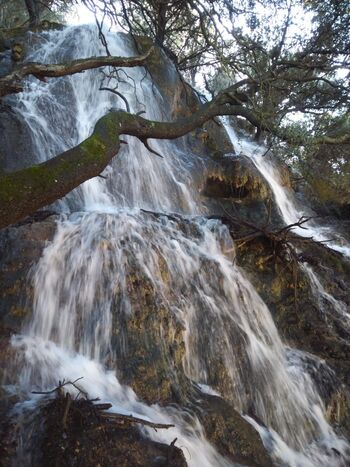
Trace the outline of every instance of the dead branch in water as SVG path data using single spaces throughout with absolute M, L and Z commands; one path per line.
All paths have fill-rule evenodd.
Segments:
M 173 427 L 176 425 L 169 424 L 156 423 L 130 415 L 126 415 L 118 413 L 106 412 L 101 412 L 100 415 L 103 418 L 115 422 L 119 424 L 126 424 L 135 423 L 150 427 L 156 430 L 158 429 L 168 429 Z
M 77 397 L 81 394 L 83 394 L 86 399 L 88 399 L 88 395 L 86 391 L 83 390 L 83 389 L 76 385 L 76 382 L 84 378 L 80 377 L 73 381 L 66 381 L 64 380 L 59 382 L 58 386 L 53 389 L 49 391 L 32 391 L 32 394 L 47 395 L 52 394 L 56 392 L 58 396 L 62 396 L 63 394 L 63 387 L 70 385 L 74 387 L 78 392 L 78 396 Z
M 33 394 L 48 395 L 56 393 L 57 398 L 61 398 L 61 399 L 65 398 L 66 402 L 62 418 L 62 426 L 65 431 L 67 430 L 67 422 L 70 409 L 73 401 L 69 392 L 64 393 L 63 387 L 70 385 L 74 387 L 78 392 L 76 399 L 82 394 L 88 403 L 93 404 L 92 400 L 89 400 L 87 392 L 75 384 L 84 377 L 80 377 L 73 381 L 66 381 L 64 380 L 59 382 L 58 386 L 53 389 L 49 391 L 32 391 Z
M 254 240 L 261 239 L 267 240 L 271 246 L 272 253 L 264 258 L 265 263 L 271 259 L 283 265 L 284 269 L 289 269 L 293 277 L 294 297 L 295 306 L 297 303 L 298 275 L 298 269 L 299 263 L 311 261 L 310 259 L 298 250 L 298 245 L 305 244 L 312 244 L 323 245 L 332 239 L 324 241 L 317 241 L 312 236 L 302 237 L 292 231 L 296 228 L 306 229 L 305 224 L 313 218 L 303 216 L 297 221 L 291 224 L 285 226 L 277 230 L 273 229 L 270 223 L 270 209 L 269 211 L 267 221 L 261 225 L 252 223 L 230 213 L 222 206 L 226 216 L 216 217 L 229 227 L 230 233 L 238 248 L 242 248 L 248 243 Z
M 62 418 L 62 425 L 65 431 L 67 428 L 67 423 L 69 412 L 74 404 L 74 410 L 83 415 L 83 412 L 91 412 L 98 420 L 103 425 L 107 425 L 111 423 L 121 425 L 139 424 L 145 426 L 150 427 L 157 431 L 157 429 L 168 429 L 173 427 L 176 425 L 170 424 L 157 423 L 148 420 L 124 414 L 111 412 L 107 412 L 113 405 L 109 403 L 101 403 L 95 404 L 95 402 L 99 401 L 99 398 L 91 399 L 88 398 L 88 393 L 75 384 L 84 377 L 80 377 L 73 381 L 59 381 L 58 386 L 51 390 L 47 391 L 32 391 L 33 394 L 48 395 L 56 393 L 56 397 L 59 399 L 65 399 L 66 402 Z M 74 401 L 68 392 L 64 393 L 63 387 L 71 385 L 79 392 Z M 81 394 L 83 398 L 78 399 Z

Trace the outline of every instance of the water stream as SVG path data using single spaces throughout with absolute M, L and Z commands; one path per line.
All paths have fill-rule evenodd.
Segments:
M 256 417 L 245 416 L 258 431 L 276 462 L 292 466 L 346 466 L 347 443 L 335 434 L 324 418 L 325 409 L 316 388 L 304 367 L 298 351 L 286 347 L 281 340 L 268 309 L 242 270 L 235 262 L 235 248 L 227 228 L 218 221 L 206 219 L 191 178 L 193 173 L 203 169 L 203 160 L 190 153 L 184 140 L 176 142 L 152 141 L 151 145 L 165 157 L 161 159 L 149 153 L 136 138 L 127 138 L 128 142 L 105 172 L 106 179 L 98 178 L 86 182 L 57 204 L 62 213 L 54 239 L 47 247 L 33 273 L 34 295 L 34 312 L 31 320 L 13 341 L 22 359 L 17 383 L 23 392 L 54 387 L 60 379 L 75 379 L 82 375 L 81 386 L 92 396 L 113 404 L 113 410 L 166 423 L 175 423 L 176 428 L 156 432 L 146 430 L 148 436 L 169 443 L 177 436 L 191 467 L 232 466 L 207 440 L 198 419 L 179 408 L 148 405 L 140 401 L 131 388 L 120 384 L 115 371 L 120 355 L 128 355 L 128 336 L 121 332 L 117 344 L 113 345 L 114 328 L 135 312 L 135 302 L 130 291 L 130 275 L 135 272 L 147 282 L 158 306 L 165 307 L 174 321 L 182 325 L 185 347 L 183 362 L 183 373 L 205 391 L 220 391 L 213 369 L 218 362 L 224 367 L 226 396 L 241 413 L 254 413 Z M 41 162 L 85 139 L 90 133 L 96 121 L 112 107 L 123 107 L 123 102 L 111 94 L 98 92 L 100 71 L 90 71 L 75 76 L 50 80 L 46 83 L 28 80 L 28 92 L 17 97 L 16 110 L 24 116 L 32 131 L 33 149 Z M 52 62 L 104 53 L 94 27 L 83 26 L 43 33 L 41 49 L 33 51 L 30 60 Z M 167 119 L 167 104 L 141 68 L 126 71 L 133 79 L 119 85 L 134 112 L 146 109 L 146 117 L 158 120 Z M 279 191 L 273 170 L 255 157 L 254 162 L 270 184 L 288 222 L 301 214 L 294 212 L 284 191 Z M 111 52 L 116 55 L 135 55 L 132 46 L 124 36 L 110 33 L 108 37 Z M 345 253 L 348 247 L 336 247 Z M 153 215 L 144 210 L 164 214 Z
M 281 216 L 286 225 L 297 223 L 303 217 L 313 217 L 314 214 L 308 206 L 301 206 L 301 203 L 297 201 L 291 190 L 284 186 L 277 168 L 274 163 L 266 154 L 266 148 L 262 145 L 257 144 L 244 138 L 239 138 L 233 128 L 224 120 L 226 129 L 231 141 L 238 152 L 241 152 L 251 158 L 257 168 L 270 187 Z M 311 218 L 302 228 L 297 226 L 292 230 L 299 235 L 305 237 L 311 237 L 316 241 L 325 242 L 326 246 L 334 250 L 339 252 L 350 259 L 350 243 L 330 227 L 321 225 Z
M 275 165 L 273 160 L 266 156 L 266 148 L 244 138 L 239 138 L 233 128 L 229 125 L 227 119 L 222 119 L 229 137 L 236 150 L 241 152 L 251 158 L 260 173 L 269 185 L 281 217 L 286 225 L 290 225 L 296 223 L 303 218 L 310 218 L 310 220 L 301 227 L 295 226 L 292 230 L 299 236 L 311 238 L 318 242 L 322 243 L 327 247 L 342 254 L 345 258 L 350 258 L 350 243 L 330 226 L 321 225 L 312 218 L 314 214 L 308 206 L 301 206 L 291 190 L 283 184 L 278 169 Z M 324 289 L 320 279 L 310 265 L 304 264 L 299 265 L 308 278 L 313 293 L 318 303 L 320 310 L 324 311 L 324 303 L 331 305 L 333 316 L 340 320 L 342 325 L 350 330 L 350 311 L 345 303 L 336 299 Z

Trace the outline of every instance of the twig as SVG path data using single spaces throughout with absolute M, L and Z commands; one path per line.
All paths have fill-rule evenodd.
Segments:
M 105 412 L 104 413 L 100 413 L 100 417 L 118 422 L 119 420 L 121 424 L 126 423 L 136 423 L 151 427 L 155 429 L 155 430 L 160 429 L 168 429 L 173 427 L 176 425 L 170 424 L 166 424 L 156 423 L 143 419 L 131 416 L 132 415 L 124 415 L 119 413 L 115 413 Z
M 67 419 L 70 406 L 72 402 L 72 400 L 69 393 L 67 393 L 66 396 L 66 404 L 62 420 L 62 424 L 64 429 L 66 430 L 67 428 Z
M 116 95 L 122 99 L 125 104 L 126 108 L 126 111 L 130 113 L 130 106 L 127 100 L 120 92 L 115 89 L 110 88 L 106 87 L 100 87 L 99 90 L 102 91 L 108 91 Z
M 148 140 L 143 138 L 139 138 L 140 140 L 144 145 L 149 152 L 161 158 L 165 158 L 163 156 L 151 148 L 148 143 Z
M 168 450 L 167 457 L 167 461 L 168 465 L 170 465 L 173 455 L 175 444 L 177 440 L 177 438 L 175 438 L 170 444 Z
M 63 382 L 59 381 L 59 385 L 55 388 L 49 391 L 32 391 L 32 394 L 48 395 L 56 392 L 59 393 L 64 386 L 71 385 L 80 393 L 83 394 L 86 399 L 88 399 L 88 395 L 87 392 L 82 389 L 75 384 L 75 383 L 80 380 L 84 377 L 80 377 L 73 381 L 67 381 L 67 383 L 64 379 Z

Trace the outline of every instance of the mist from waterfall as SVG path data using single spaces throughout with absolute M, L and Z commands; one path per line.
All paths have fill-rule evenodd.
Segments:
M 179 408 L 145 404 L 139 400 L 131 388 L 121 384 L 116 377 L 116 367 L 119 356 L 127 353 L 127 334 L 114 346 L 112 342 L 114 325 L 134 313 L 130 292 L 129 275 L 134 269 L 149 282 L 158 304 L 168 308 L 183 330 L 185 346 L 183 369 L 187 377 L 202 388 L 220 393 L 242 414 L 254 413 L 255 417 L 246 414 L 246 419 L 257 429 L 276 462 L 292 466 L 340 466 L 346 464 L 348 444 L 336 435 L 325 420 L 322 400 L 303 363 L 304 354 L 283 344 L 267 307 L 235 260 L 235 247 L 227 228 L 218 221 L 205 218 L 199 195 L 191 182 L 192 174 L 205 169 L 203 159 L 189 152 L 185 139 L 176 142 L 150 141 L 151 146 L 163 155 L 164 160 L 150 154 L 136 138 L 127 137 L 127 142 L 104 173 L 105 178 L 96 177 L 77 188 L 55 206 L 62 212 L 54 239 L 46 248 L 33 273 L 34 297 L 34 315 L 13 342 L 20 356 L 18 386 L 29 395 L 33 388 L 50 389 L 60 380 L 84 377 L 79 383 L 89 395 L 113 404 L 113 410 L 165 423 L 174 423 L 176 428 L 158 431 L 144 430 L 149 437 L 170 443 L 176 436 L 191 467 L 231 466 L 231 462 L 223 458 L 207 440 L 198 419 Z M 16 107 L 31 128 L 34 151 L 41 162 L 84 140 L 91 132 L 96 121 L 113 107 L 122 108 L 124 103 L 111 94 L 98 91 L 100 72 L 93 70 L 78 75 L 41 82 L 30 79 L 25 93 L 18 96 Z M 81 26 L 43 33 L 41 48 L 32 52 L 28 59 L 50 63 L 104 53 L 94 26 Z M 124 70 L 132 79 L 125 78 L 119 89 L 127 98 L 133 112 L 145 110 L 147 119 L 166 120 L 169 116 L 166 103 L 143 69 Z M 110 52 L 115 55 L 136 55 L 126 36 L 108 33 Z M 212 367 L 218 361 L 225 369 L 226 394 L 218 384 Z M 287 197 L 270 178 L 275 196 L 289 207 Z M 293 218 L 295 208 L 281 207 L 287 223 Z M 272 170 L 261 163 L 260 170 L 267 179 Z M 39 397 L 31 396 L 33 405 Z M 257 156 L 254 161 L 259 169 Z

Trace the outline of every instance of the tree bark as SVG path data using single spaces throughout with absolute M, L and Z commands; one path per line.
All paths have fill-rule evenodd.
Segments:
M 38 26 L 40 22 L 40 9 L 39 2 L 36 0 L 25 0 L 25 2 L 29 17 L 29 26 L 32 27 Z
M 154 50 L 152 46 L 148 52 L 143 55 L 135 57 L 127 57 L 107 56 L 95 57 L 84 59 L 78 59 L 70 62 L 58 64 L 26 63 L 18 67 L 12 72 L 5 76 L 0 78 L 0 98 L 8 94 L 21 92 L 23 89 L 22 80 L 27 76 L 32 75 L 40 79 L 44 79 L 48 77 L 60 77 L 79 73 L 89 69 L 93 69 L 105 66 L 126 67 L 134 67 L 144 65 L 147 59 Z
M 75 147 L 43 163 L 5 175 L 0 176 L 0 229 L 15 222 L 62 197 L 85 181 L 99 175 L 117 153 L 120 147 L 119 136 L 124 134 L 138 137 L 142 142 L 147 143 L 147 138 L 166 139 L 174 139 L 186 134 L 217 115 L 237 115 L 246 116 L 246 110 L 241 106 L 228 106 L 220 104 L 220 99 L 214 99 L 189 117 L 173 122 L 157 122 L 148 120 L 136 115 L 125 112 L 112 112 L 99 119 L 91 136 Z

